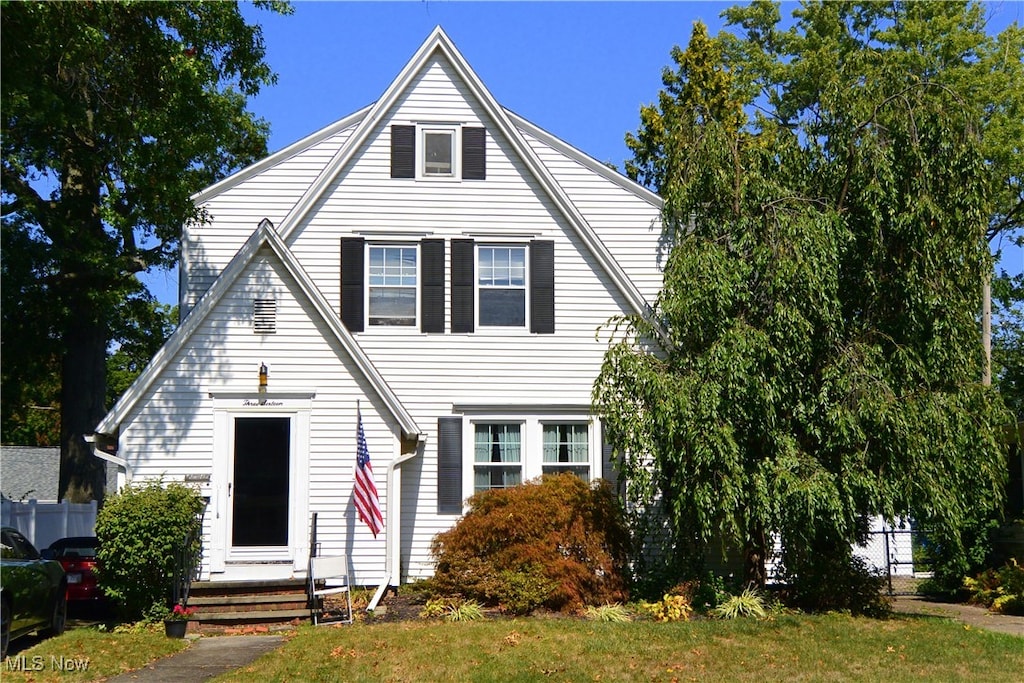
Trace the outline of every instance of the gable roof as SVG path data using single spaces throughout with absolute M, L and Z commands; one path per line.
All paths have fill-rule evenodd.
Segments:
M 330 305 L 288 248 L 269 220 L 264 219 L 186 318 L 157 353 L 143 372 L 121 397 L 96 428 L 97 433 L 112 434 L 174 357 L 188 342 L 200 325 L 214 309 L 232 285 L 242 274 L 261 248 L 268 246 L 280 260 L 334 337 L 364 376 L 400 427 L 405 438 L 420 438 L 422 433 L 414 420 L 365 353 L 332 310 Z
M 439 25 L 434 30 L 378 101 L 371 105 L 353 132 L 282 221 L 279 227 L 281 238 L 286 241 L 309 214 L 386 114 L 436 53 L 440 53 L 450 64 L 483 109 L 487 113 L 568 223 L 635 312 L 646 317 L 650 311 L 648 302 L 599 238 L 569 197 L 521 134 L 509 113 L 497 103 Z M 640 195 L 650 201 L 654 196 L 644 190 Z M 615 182 L 626 181 L 620 177 Z

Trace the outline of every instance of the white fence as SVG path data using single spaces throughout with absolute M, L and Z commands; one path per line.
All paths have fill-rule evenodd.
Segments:
M 2 525 L 17 528 L 37 549 L 42 550 L 58 539 L 73 536 L 94 536 L 97 511 L 97 501 L 83 504 L 71 504 L 66 501 L 59 503 L 38 503 L 35 499 L 24 502 L 15 502 L 4 498 L 0 503 L 0 521 Z

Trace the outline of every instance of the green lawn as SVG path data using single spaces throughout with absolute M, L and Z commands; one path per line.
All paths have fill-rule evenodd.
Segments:
M 975 629 L 934 617 L 902 617 L 880 621 L 836 615 L 815 616 L 785 615 L 766 621 L 696 621 L 666 625 L 647 621 L 622 624 L 598 623 L 565 618 L 496 619 L 470 623 L 416 621 L 316 628 L 306 625 L 291 633 L 282 647 L 240 671 L 215 679 L 223 682 L 345 680 L 356 681 L 750 681 L 760 683 L 768 681 L 1019 681 L 1024 667 L 1024 639 Z M 6 663 L 0 677 L 4 681 L 95 681 L 132 669 L 187 646 L 185 641 L 164 638 L 162 627 L 128 633 L 103 633 L 93 629 L 77 629 L 17 653 L 29 664 L 38 656 L 45 664 L 43 671 L 17 672 Z M 71 662 L 89 659 L 86 671 L 52 670 L 53 657 Z
M 16 681 L 38 683 L 57 681 L 64 683 L 99 680 L 139 668 L 158 658 L 178 652 L 188 646 L 185 640 L 166 638 L 161 624 L 150 628 L 118 633 L 102 632 L 94 628 L 79 628 L 71 630 L 56 638 L 49 638 L 18 652 L 3 663 L 0 678 L 5 683 Z
M 772 681 L 1019 681 L 1024 667 L 1024 642 L 1019 638 L 967 628 L 953 622 L 931 618 L 895 618 L 887 622 L 838 616 L 786 616 L 763 622 L 748 620 L 613 624 L 551 618 L 483 621 L 471 623 L 413 622 L 299 629 L 282 648 L 237 672 L 221 677 L 217 681 L 286 681 L 307 680 L 402 681 Z

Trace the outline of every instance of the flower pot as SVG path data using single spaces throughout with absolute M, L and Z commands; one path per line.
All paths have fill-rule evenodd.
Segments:
M 184 638 L 187 629 L 188 621 L 186 620 L 165 620 L 164 623 L 166 636 L 170 638 Z

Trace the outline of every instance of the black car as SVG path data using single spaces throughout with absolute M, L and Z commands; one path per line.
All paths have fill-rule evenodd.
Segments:
M 6 657 L 10 640 L 41 630 L 47 635 L 58 635 L 64 631 L 66 619 L 66 579 L 64 570 L 58 562 L 43 559 L 34 547 L 19 530 L 5 526 L 0 531 L 0 640 L 0 659 Z

